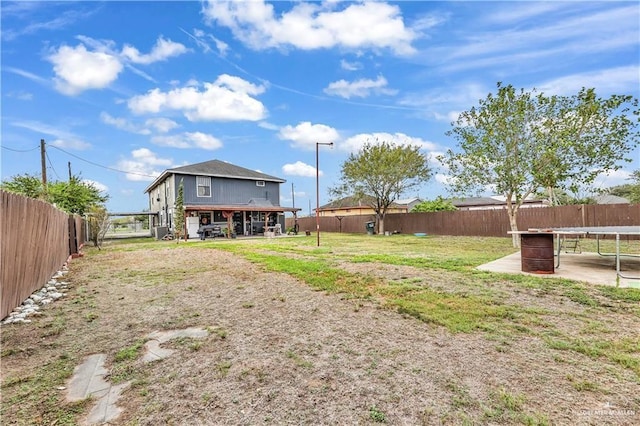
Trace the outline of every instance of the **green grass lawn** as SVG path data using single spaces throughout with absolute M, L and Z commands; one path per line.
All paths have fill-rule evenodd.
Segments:
M 596 286 L 570 280 L 526 275 L 493 273 L 475 270 L 477 266 L 515 252 L 510 238 L 434 236 L 418 237 L 412 235 L 370 236 L 359 234 L 322 233 L 319 248 L 316 235 L 285 238 L 235 239 L 180 243 L 142 239 L 135 244 L 116 242 L 111 246 L 113 250 L 172 246 L 176 249 L 187 246 L 228 251 L 261 265 L 268 270 L 288 274 L 318 290 L 341 294 L 346 299 L 363 299 L 445 328 L 454 333 L 485 332 L 497 339 L 510 338 L 526 335 L 543 339 L 549 347 L 559 350 L 569 350 L 597 358 L 601 357 L 633 370 L 640 378 L 640 337 L 620 339 L 599 318 L 614 314 L 632 318 L 636 323 L 640 318 L 640 289 Z M 414 278 L 376 272 L 395 267 L 409 267 L 428 275 L 428 278 Z M 624 240 L 621 247 L 626 252 L 640 253 L 640 242 Z M 595 240 L 583 240 L 582 251 L 595 251 Z M 614 240 L 601 241 L 601 251 L 614 251 Z M 581 310 L 558 310 L 557 306 L 567 302 L 576 304 Z M 568 330 L 559 324 L 577 322 L 579 330 Z M 345 265 L 361 265 L 355 272 Z M 594 322 L 599 322 L 602 327 L 593 327 Z

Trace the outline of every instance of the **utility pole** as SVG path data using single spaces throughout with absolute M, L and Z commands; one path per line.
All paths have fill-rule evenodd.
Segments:
M 45 161 L 46 155 L 45 140 L 41 139 L 40 143 L 41 159 L 41 170 L 42 178 L 43 190 L 45 194 L 47 191 L 47 184 L 46 163 L 46 159 Z
M 297 235 L 298 231 L 298 222 L 297 213 L 295 210 L 295 196 L 294 185 L 292 181 L 291 185 L 292 199 L 293 214 L 294 220 L 294 234 Z
M 327 145 L 333 147 L 333 142 L 316 142 L 316 209 L 315 213 L 316 217 L 317 246 L 320 247 L 320 232 L 319 211 L 319 145 Z
M 72 179 L 71 163 L 72 162 L 68 161 L 68 171 L 69 179 L 69 183 L 71 183 Z

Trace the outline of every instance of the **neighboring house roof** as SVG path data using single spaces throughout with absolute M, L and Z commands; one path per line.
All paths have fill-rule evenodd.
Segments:
M 171 174 L 178 174 L 204 176 L 238 179 L 261 180 L 282 183 L 286 182 L 286 180 L 273 176 L 269 175 L 253 170 L 248 169 L 215 159 L 208 161 L 164 170 L 145 190 L 145 194 L 153 189 Z
M 506 201 L 497 197 L 471 197 L 469 198 L 455 198 L 450 200 L 453 205 L 458 208 L 472 207 L 485 206 L 501 206 L 506 205 Z M 526 199 L 523 204 L 543 204 L 545 200 L 535 199 Z
M 604 194 L 594 197 L 594 198 L 597 204 L 630 204 L 630 200 L 626 198 L 609 194 Z
M 505 201 L 498 200 L 490 197 L 469 197 L 471 198 L 453 199 L 452 198 L 451 203 L 456 207 L 470 207 L 474 206 L 495 205 L 502 205 L 506 204 Z
M 413 197 L 413 198 L 400 199 L 395 201 L 396 204 L 405 206 L 422 202 L 422 200 L 421 199 L 417 197 Z
M 330 203 L 320 206 L 319 210 L 335 210 L 340 209 L 363 208 L 371 208 L 371 206 L 375 204 L 375 198 L 371 196 L 365 196 L 358 199 L 352 195 L 338 200 L 331 201 Z M 398 200 L 392 203 L 389 207 L 394 208 L 406 208 L 409 204 L 418 199 L 407 199 L 403 200 Z

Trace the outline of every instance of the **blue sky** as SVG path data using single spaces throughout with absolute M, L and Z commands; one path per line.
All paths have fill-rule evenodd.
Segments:
M 330 201 L 326 188 L 338 184 L 341 164 L 366 141 L 382 140 L 419 145 L 425 154 L 434 156 L 456 145 L 445 133 L 460 111 L 468 110 L 495 89 L 498 81 L 528 90 L 535 88 L 547 94 L 573 95 L 582 87 L 594 87 L 599 95 L 630 94 L 640 98 L 640 7 L 637 2 L 350 2 L 330 1 L 309 3 L 248 1 L 240 2 L 2 2 L 1 123 L 2 179 L 21 173 L 40 174 L 40 138 L 47 142 L 47 172 L 49 180 L 66 180 L 69 169 L 109 192 L 109 211 L 139 211 L 149 207 L 144 188 L 165 168 L 217 159 L 286 179 L 281 188 L 281 206 L 292 206 L 291 183 L 295 192 L 295 204 L 305 214 L 315 207 L 315 142 L 334 142 L 334 147 L 320 146 L 320 204 Z M 427 199 L 448 194 L 444 185 L 446 173 L 434 159 L 435 177 L 414 195 Z M 598 179 L 597 188 L 625 183 L 630 171 L 640 168 L 640 151 L 636 150 L 624 169 Z

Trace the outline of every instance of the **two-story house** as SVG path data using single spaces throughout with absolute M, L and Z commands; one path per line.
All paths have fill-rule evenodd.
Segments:
M 185 225 L 189 238 L 196 238 L 200 225 L 219 225 L 224 228 L 231 226 L 236 235 L 254 235 L 264 232 L 264 227 L 279 224 L 284 231 L 285 223 L 284 212 L 291 212 L 295 215 L 300 209 L 280 206 L 280 186 L 286 180 L 218 160 L 204 162 L 165 170 L 144 190 L 148 194 L 150 212 L 155 213 L 153 227 L 164 227 L 173 231 L 176 199 L 180 182 L 183 186 L 183 204 L 185 212 Z

